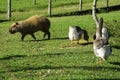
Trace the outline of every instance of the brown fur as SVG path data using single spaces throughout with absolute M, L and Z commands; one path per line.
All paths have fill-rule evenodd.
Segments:
M 50 22 L 46 17 L 40 16 L 33 16 L 25 20 L 17 22 L 12 24 L 11 28 L 9 30 L 10 33 L 13 34 L 17 32 L 20 32 L 22 35 L 21 40 L 24 40 L 24 37 L 28 34 L 29 34 L 36 40 L 35 36 L 34 35 L 35 32 L 40 31 L 44 32 L 44 38 L 47 34 L 48 35 L 48 39 L 50 39 L 50 34 L 49 30 L 50 26 Z

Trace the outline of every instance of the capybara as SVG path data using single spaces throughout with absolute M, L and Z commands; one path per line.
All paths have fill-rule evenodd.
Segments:
M 9 31 L 12 35 L 13 34 L 17 32 L 20 32 L 22 35 L 21 40 L 23 41 L 25 36 L 28 34 L 30 34 L 36 41 L 36 38 L 34 34 L 35 32 L 40 31 L 44 32 L 44 34 L 43 38 L 45 38 L 46 35 L 48 35 L 48 39 L 50 39 L 50 34 L 49 30 L 50 26 L 50 22 L 46 17 L 35 15 L 37 16 L 33 16 L 25 20 L 19 21 L 15 23 L 14 22 L 10 28 L 9 27 Z

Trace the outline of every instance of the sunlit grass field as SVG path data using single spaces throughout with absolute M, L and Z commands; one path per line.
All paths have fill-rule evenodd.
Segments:
M 113 51 L 113 53 L 106 62 L 99 63 L 95 63 L 97 62 L 97 58 L 95 56 L 93 52 L 92 36 L 95 30 L 95 25 L 94 23 L 91 15 L 81 16 L 77 16 L 59 17 L 49 18 L 51 22 L 51 30 L 50 28 L 51 34 L 51 40 L 42 40 L 43 34 L 44 33 L 40 32 L 35 33 L 36 37 L 37 37 L 37 41 L 34 41 L 30 35 L 29 37 L 29 35 L 25 37 L 25 41 L 21 42 L 20 39 L 21 35 L 19 33 L 13 34 L 15 35 L 9 34 L 8 30 L 10 26 L 14 21 L 12 21 L 4 22 L 0 23 L 0 71 L 0 79 L 3 80 L 39 80 L 43 79 L 48 80 L 53 80 L 58 79 L 56 80 L 69 79 L 67 80 L 80 79 L 119 79 L 120 71 L 120 56 L 119 52 L 120 46 L 120 42 L 119 38 L 120 34 L 118 34 L 120 30 L 120 14 L 119 16 L 120 11 L 116 11 L 108 13 L 100 14 L 99 13 L 98 17 L 103 17 L 105 22 L 109 25 L 109 27 L 111 34 L 110 43 L 112 47 Z M 82 28 L 87 30 L 89 34 L 90 38 L 89 43 L 85 42 L 82 38 L 80 41 L 80 45 L 75 44 L 71 45 L 69 40 L 68 37 L 68 30 L 70 25 L 78 25 Z M 113 21 L 116 20 L 115 22 Z
M 16 10 L 18 11 L 13 11 L 11 21 L 8 21 L 0 22 L 0 80 L 85 80 L 92 79 L 97 80 L 108 79 L 119 80 L 120 78 L 120 47 L 120 38 L 119 40 L 120 32 L 120 10 L 112 12 L 97 14 L 98 18 L 103 16 L 104 20 L 104 23 L 108 28 L 110 32 L 111 36 L 109 43 L 111 44 L 113 53 L 110 56 L 107 61 L 99 63 L 97 63 L 97 59 L 93 52 L 93 43 L 92 45 L 93 40 L 92 37 L 96 29 L 95 24 L 91 15 L 78 16 L 48 17 L 48 18 L 51 22 L 51 26 L 50 30 L 51 34 L 51 39 L 49 40 L 43 39 L 43 33 L 41 32 L 36 32 L 35 35 L 38 41 L 34 41 L 32 37 L 29 35 L 26 36 L 24 42 L 20 41 L 21 34 L 17 33 L 13 35 L 8 32 L 9 28 L 11 24 L 19 20 L 25 19 L 31 16 L 32 15 L 36 15 L 36 12 L 38 12 L 37 8 L 36 8 L 32 10 L 32 7 L 27 10 L 25 10 L 22 12 L 18 10 L 24 8 L 17 7 L 12 10 Z M 72 25 L 77 25 L 81 27 L 82 28 L 87 30 L 90 38 L 88 42 L 84 41 L 83 38 L 80 40 L 80 44 L 75 44 L 71 45 L 69 40 L 68 37 L 69 26 L 74 26 Z M 42 12 L 37 15 L 46 15 L 47 7 L 46 6 L 46 10 L 43 6 L 43 12 Z M 0 20 L 5 19 L 6 15 L 7 14 L 4 13 L 0 14 Z M 88 2 L 83 2 L 86 4 L 90 4 L 91 0 L 88 0 Z M 57 11 L 57 7 L 61 7 L 60 6 L 56 4 L 55 11 Z M 16 1 L 23 1 L 21 0 L 13 0 Z M 61 1 L 57 0 L 56 1 L 56 2 Z M 39 3 L 38 1 L 36 7 Z M 46 1 L 47 4 L 47 0 L 42 0 Z M 46 14 L 43 14 L 44 11 Z M 114 2 L 117 0 L 114 0 L 113 4 Z M 29 2 L 28 3 L 26 3 L 27 6 Z M 67 3 L 68 0 L 66 0 Z M 63 1 L 65 0 L 60 0 Z M 31 5 L 32 6 L 32 2 Z

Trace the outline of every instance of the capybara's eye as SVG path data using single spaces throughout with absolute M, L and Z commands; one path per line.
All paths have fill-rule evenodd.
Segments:
M 18 22 L 16 22 L 16 25 L 18 25 Z

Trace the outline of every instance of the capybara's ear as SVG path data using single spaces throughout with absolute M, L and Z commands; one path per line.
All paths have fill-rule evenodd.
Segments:
M 18 25 L 18 22 L 16 22 L 16 25 Z

